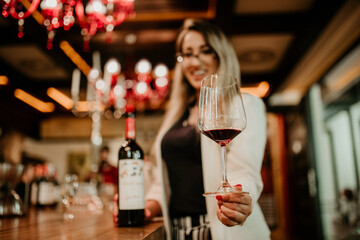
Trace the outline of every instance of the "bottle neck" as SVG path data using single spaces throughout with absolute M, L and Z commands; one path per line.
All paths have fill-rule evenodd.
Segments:
M 133 116 L 129 116 L 126 118 L 125 133 L 125 137 L 126 139 L 130 139 L 135 140 L 135 117 Z

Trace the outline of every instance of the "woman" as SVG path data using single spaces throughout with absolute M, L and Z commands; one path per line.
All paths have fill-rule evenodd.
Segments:
M 236 190 L 249 192 L 249 194 L 230 193 L 222 196 L 204 198 L 201 193 L 217 188 L 221 178 L 220 153 L 220 148 L 215 142 L 199 133 L 197 129 L 198 111 L 198 100 L 202 77 L 216 73 L 224 73 L 240 77 L 240 70 L 236 55 L 231 45 L 221 30 L 206 21 L 189 19 L 184 21 L 176 42 L 177 54 L 177 63 L 175 67 L 171 93 L 168 108 L 154 145 L 154 156 L 160 176 L 147 193 L 145 209 L 146 218 L 156 216 L 162 212 L 168 239 L 192 239 L 192 235 L 200 236 L 200 239 L 242 239 L 251 240 L 270 239 L 270 232 L 267 226 L 257 201 L 261 193 L 263 185 L 260 173 L 266 140 L 266 121 L 264 104 L 260 99 L 254 96 L 243 94 L 243 98 L 248 121 L 246 129 L 229 144 L 227 150 L 228 179 L 231 185 L 236 185 Z

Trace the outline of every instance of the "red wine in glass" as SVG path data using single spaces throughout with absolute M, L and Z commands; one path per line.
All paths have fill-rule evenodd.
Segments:
M 246 116 L 243 102 L 240 90 L 240 83 L 236 77 L 224 74 L 214 74 L 206 77 L 202 80 L 199 98 L 199 114 L 198 127 L 201 133 L 202 133 L 220 145 L 220 151 L 222 174 L 222 182 L 217 190 L 204 193 L 203 196 L 215 196 L 219 194 L 223 194 L 236 191 L 229 183 L 227 179 L 226 154 L 226 147 L 229 142 L 243 131 L 246 127 Z
M 216 142 L 221 146 L 225 146 L 235 137 L 240 133 L 241 133 L 241 131 L 237 129 L 215 129 L 211 130 L 208 130 L 203 132 L 205 135 Z

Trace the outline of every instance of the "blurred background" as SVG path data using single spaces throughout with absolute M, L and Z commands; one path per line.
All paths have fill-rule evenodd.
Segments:
M 126 0 L 119 7 L 114 3 L 106 7 L 100 2 L 61 0 L 62 12 L 52 0 L 28 1 L 1 0 L 2 14 L 0 18 L 0 161 L 50 163 L 56 168 L 55 177 L 61 180 L 69 173 L 77 174 L 84 181 L 100 161 L 99 154 L 102 146 L 109 146 L 109 162 L 116 167 L 117 153 L 124 138 L 124 103 L 133 103 L 137 111 L 137 140 L 148 155 L 166 106 L 172 71 L 175 64 L 175 38 L 184 18 L 204 18 L 218 25 L 227 35 L 235 48 L 241 67 L 242 91 L 257 95 L 263 99 L 267 107 L 268 127 L 268 140 L 262 171 L 264 190 L 259 201 L 272 232 L 272 239 L 360 239 L 359 230 L 360 114 L 360 2 L 356 0 L 200 0 L 196 1 L 184 0 Z M 95 20 L 96 13 L 103 20 Z

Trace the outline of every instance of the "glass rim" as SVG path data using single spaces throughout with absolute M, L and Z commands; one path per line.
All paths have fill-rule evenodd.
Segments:
M 204 77 L 201 81 L 201 87 L 205 86 L 203 85 L 208 85 L 207 87 L 211 86 L 211 84 L 207 84 L 210 80 L 210 83 L 212 83 L 213 80 L 217 80 L 217 79 L 222 77 L 231 78 L 235 81 L 230 84 L 228 84 L 220 87 L 224 87 L 231 86 L 234 84 L 238 85 L 240 89 L 240 86 L 239 81 L 237 77 L 233 75 L 221 73 L 216 73 L 214 74 L 208 75 Z

